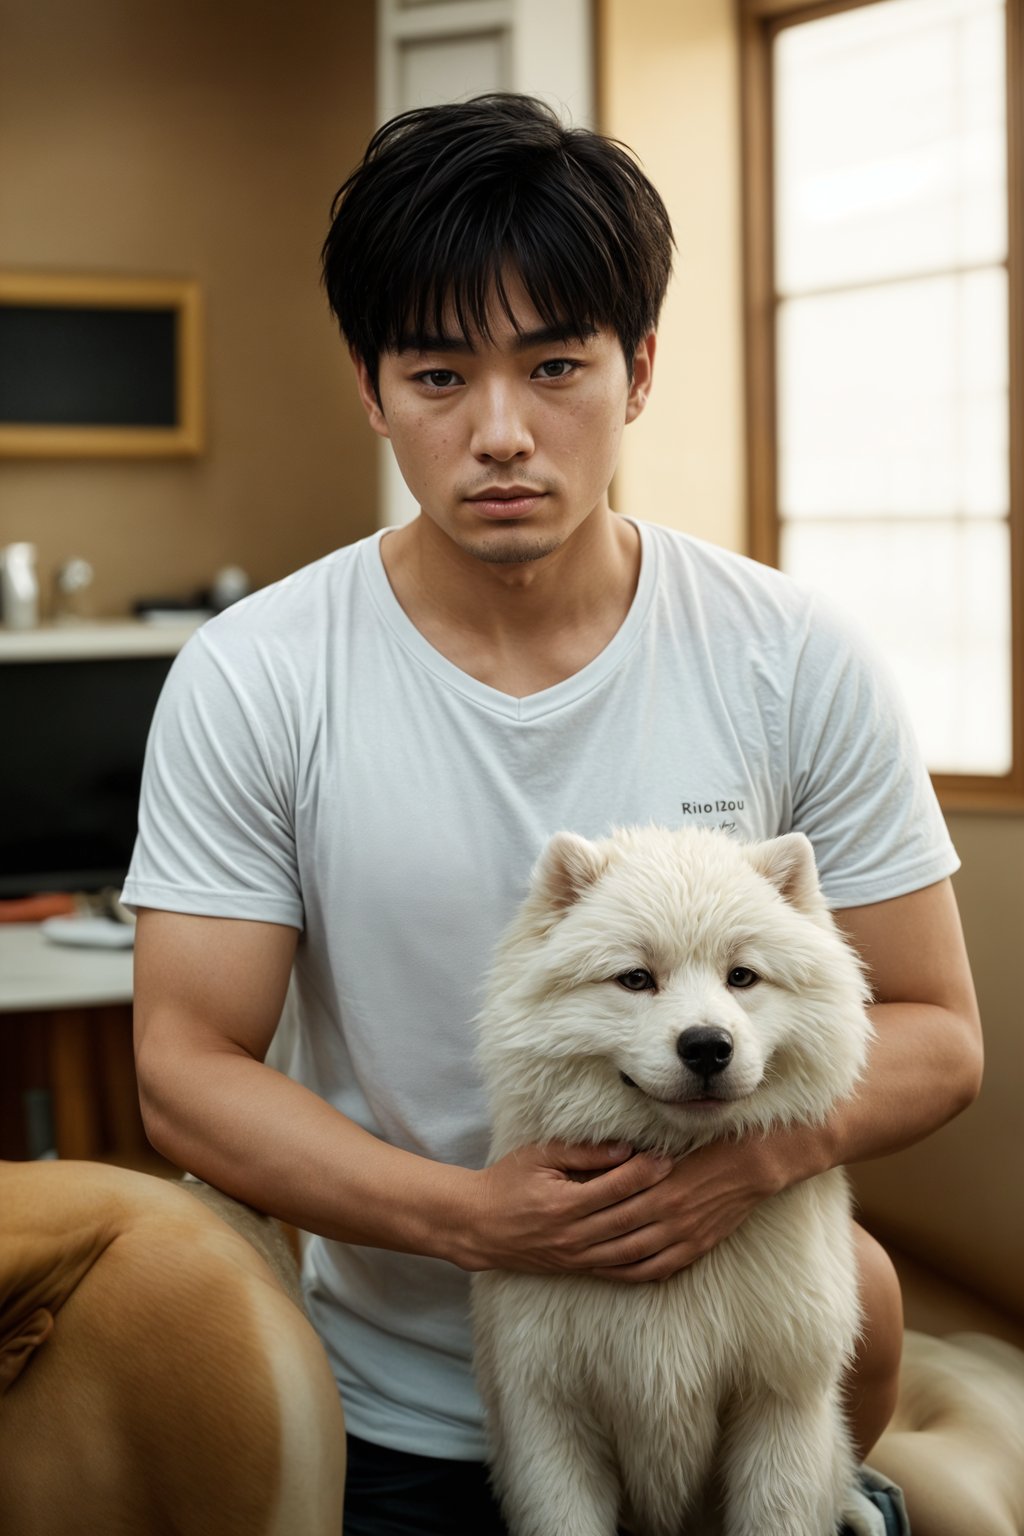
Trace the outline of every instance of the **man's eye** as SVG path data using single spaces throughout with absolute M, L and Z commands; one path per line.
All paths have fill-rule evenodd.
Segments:
M 653 976 L 648 970 L 641 968 L 636 968 L 619 975 L 614 979 L 627 990 L 637 992 L 656 989 L 656 984 Z
M 578 368 L 578 364 L 568 359 L 556 359 L 542 363 L 536 371 L 539 377 L 549 379 L 555 379 L 567 377 Z
M 727 983 L 730 987 L 738 989 L 745 989 L 753 986 L 761 979 L 751 968 L 743 966 L 733 967 L 728 974 Z
M 440 389 L 447 388 L 457 382 L 459 376 L 452 370 L 429 370 L 417 375 L 417 379 L 433 388 Z

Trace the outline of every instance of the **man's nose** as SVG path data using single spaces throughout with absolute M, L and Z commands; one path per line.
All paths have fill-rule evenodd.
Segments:
M 505 462 L 530 456 L 534 449 L 533 437 L 527 420 L 525 405 L 515 390 L 501 383 L 496 383 L 480 395 L 473 424 L 471 450 L 478 459 Z

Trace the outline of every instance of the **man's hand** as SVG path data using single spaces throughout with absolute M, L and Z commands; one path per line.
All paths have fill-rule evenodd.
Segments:
M 483 1199 L 477 1222 L 478 1248 L 464 1268 L 540 1273 L 569 1272 L 628 1282 L 661 1280 L 687 1266 L 736 1229 L 757 1203 L 778 1188 L 760 1141 L 740 1143 L 731 1140 L 710 1145 L 677 1162 L 648 1153 L 632 1154 L 627 1146 L 570 1146 L 560 1143 L 524 1147 L 498 1161 L 481 1174 Z
M 647 1153 L 635 1154 L 627 1143 L 607 1143 L 585 1146 L 555 1141 L 518 1148 L 474 1176 L 476 1188 L 466 1252 L 457 1261 L 467 1270 L 504 1269 L 535 1273 L 588 1271 L 595 1247 L 630 1232 L 629 1201 L 658 1184 L 672 1169 L 671 1159 Z
M 680 1159 L 658 1186 L 633 1197 L 618 1208 L 620 1219 L 628 1218 L 632 1229 L 623 1241 L 598 1245 L 592 1252 L 592 1273 L 600 1278 L 637 1283 L 664 1280 L 690 1265 L 734 1232 L 758 1204 L 784 1186 L 766 1140 L 753 1137 L 747 1141 L 724 1140 L 712 1142 Z

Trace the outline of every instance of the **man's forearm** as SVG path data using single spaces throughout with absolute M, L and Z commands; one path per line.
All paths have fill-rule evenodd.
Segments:
M 340 1241 L 443 1259 L 467 1270 L 502 1268 L 539 1272 L 588 1270 L 595 1243 L 626 1243 L 615 1208 L 663 1180 L 673 1167 L 670 1158 L 632 1153 L 627 1144 L 565 1147 L 557 1143 L 518 1149 L 482 1171 L 447 1165 L 398 1149 L 374 1137 L 306 1089 L 241 1052 L 221 1051 L 194 1053 L 190 1064 L 140 1072 L 147 1128 L 154 1144 L 174 1161 L 232 1195 L 295 1226 Z M 573 1176 L 580 1171 L 597 1175 L 581 1182 Z
M 313 1092 L 262 1064 L 281 1013 L 296 946 L 295 931 L 281 925 L 198 917 L 147 908 L 140 913 L 136 943 L 136 1070 L 146 1128 L 154 1145 L 173 1162 L 258 1208 L 301 1228 L 336 1240 L 446 1260 L 464 1269 L 587 1269 L 591 1249 L 622 1232 L 617 1206 L 660 1182 L 670 1172 L 670 1161 L 620 1146 L 522 1148 L 480 1171 L 454 1166 L 388 1145 L 340 1113 Z M 580 1183 L 576 1174 L 599 1175 Z
M 339 1240 L 446 1258 L 457 1248 L 473 1194 L 474 1173 L 412 1154 L 377 1139 L 306 1088 L 243 1053 L 216 1050 L 157 1066 L 140 1061 L 140 1088 L 147 1133 L 156 1148 L 172 1161 L 230 1194 L 301 1229 Z
M 781 1130 L 769 1139 L 765 1149 L 782 1188 L 831 1167 L 871 1160 L 914 1144 L 941 1127 L 973 1102 L 980 1084 L 981 1056 L 974 1022 L 933 1005 L 913 1003 L 877 1004 L 868 1011 L 876 1030 L 866 1071 L 854 1096 L 840 1103 L 822 1126 Z

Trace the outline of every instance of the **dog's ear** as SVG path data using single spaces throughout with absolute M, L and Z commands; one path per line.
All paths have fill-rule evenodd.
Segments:
M 14 1323 L 7 1335 L 0 1342 L 0 1397 L 4 1394 L 24 1370 L 34 1352 L 49 1337 L 54 1325 L 53 1313 L 42 1307 L 32 1312 L 28 1317 Z
M 550 909 L 560 913 L 571 907 L 598 878 L 607 866 L 608 855 L 597 845 L 578 835 L 566 831 L 555 834 L 546 846 L 534 870 L 532 887 L 534 895 Z
M 745 851 L 755 869 L 772 884 L 791 905 L 804 912 L 818 914 L 824 909 L 824 901 L 819 882 L 812 844 L 804 834 L 793 832 L 768 841 L 748 846 Z

